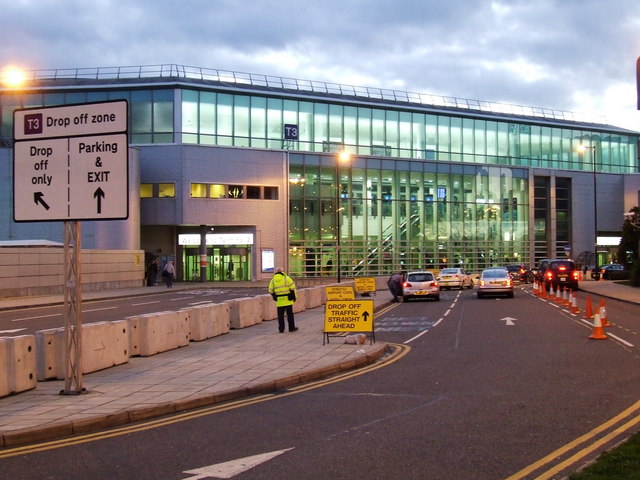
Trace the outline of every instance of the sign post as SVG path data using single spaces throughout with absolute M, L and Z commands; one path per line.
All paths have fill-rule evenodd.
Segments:
M 81 226 L 79 220 L 120 220 L 128 218 L 128 103 L 124 100 L 116 101 L 16 110 L 14 114 L 14 142 L 13 217 L 15 222 L 64 221 L 64 270 L 65 352 L 65 388 L 60 394 L 79 394 L 86 391 L 82 386 L 82 361 L 81 357 L 82 339 L 81 295 L 82 291 L 81 266 Z

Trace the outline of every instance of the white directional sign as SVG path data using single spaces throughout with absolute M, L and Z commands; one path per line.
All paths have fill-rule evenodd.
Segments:
M 127 136 L 128 106 L 126 100 L 57 107 L 17 110 L 14 115 L 14 222 L 127 219 L 128 215 L 128 140 Z

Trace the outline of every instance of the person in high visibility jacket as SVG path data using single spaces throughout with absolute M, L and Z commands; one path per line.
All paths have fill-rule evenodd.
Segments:
M 285 273 L 281 267 L 278 267 L 274 275 L 269 284 L 268 291 L 276 302 L 278 318 L 279 333 L 283 333 L 285 329 L 284 317 L 286 312 L 289 333 L 299 330 L 295 325 L 294 317 L 293 306 L 297 297 L 296 287 L 294 281 Z

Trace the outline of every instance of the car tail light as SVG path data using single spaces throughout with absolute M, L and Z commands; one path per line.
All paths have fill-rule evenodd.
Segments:
M 549 271 L 548 270 L 545 274 L 545 277 L 547 281 L 551 281 L 553 278 L 553 272 Z
M 572 275 L 573 280 L 579 280 L 579 272 L 576 270 L 573 271 L 571 277 Z
M 403 285 L 403 287 L 410 287 L 408 288 L 412 287 L 411 283 L 409 282 L 404 282 Z
M 562 266 L 562 265 L 558 267 L 559 272 L 560 271 L 564 271 L 563 272 L 567 270 L 567 267 L 566 266 Z
M 513 282 L 511 278 L 510 277 L 507 281 L 507 286 L 512 286 Z
M 437 281 L 432 281 L 434 282 L 431 282 L 430 286 L 433 287 L 437 287 L 439 285 Z

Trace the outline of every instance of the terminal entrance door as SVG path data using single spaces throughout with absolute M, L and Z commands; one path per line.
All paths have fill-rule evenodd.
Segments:
M 250 247 L 242 246 L 225 246 L 223 247 L 207 247 L 206 261 L 207 271 L 207 277 L 206 281 L 210 282 L 221 281 L 249 281 L 251 278 L 251 251 Z M 184 277 L 184 281 L 200 281 L 200 258 L 199 247 L 185 248 L 183 253 Z

